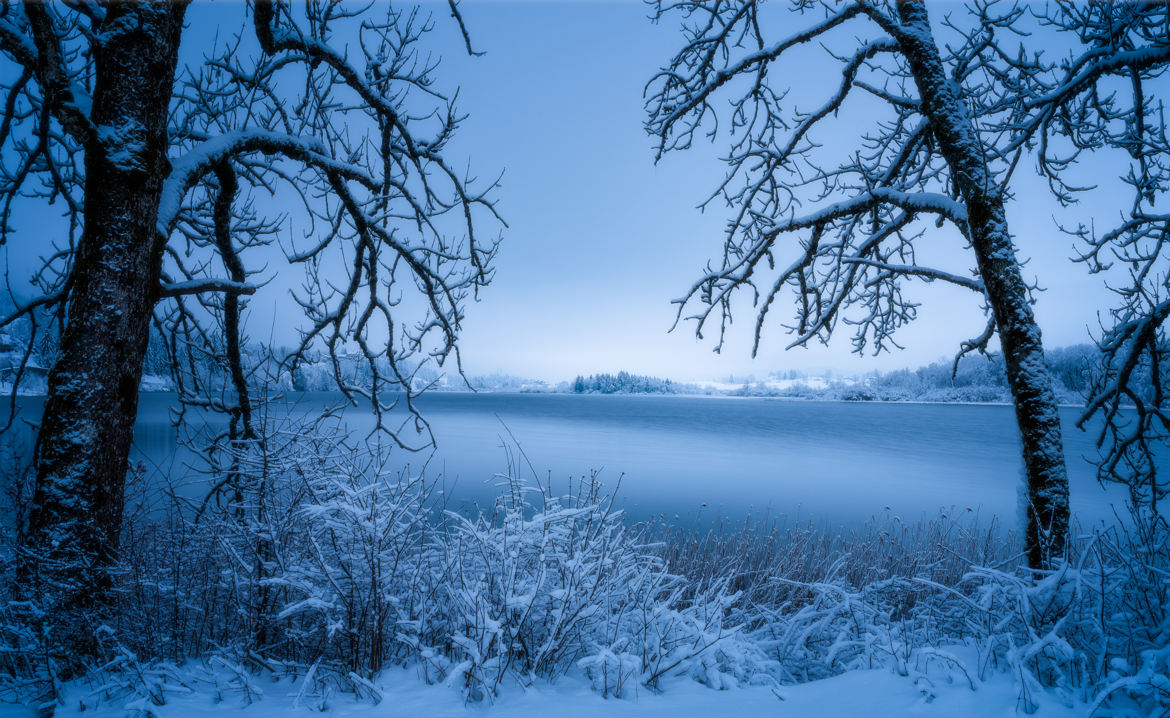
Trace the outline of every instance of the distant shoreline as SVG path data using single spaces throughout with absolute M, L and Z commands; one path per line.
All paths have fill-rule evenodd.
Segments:
M 748 395 L 724 393 L 702 393 L 678 392 L 674 393 L 638 392 L 578 392 L 553 390 L 545 391 L 526 391 L 506 389 L 430 389 L 420 396 L 449 394 L 478 395 L 551 396 L 672 398 L 693 399 L 762 400 L 792 402 L 856 404 L 988 406 L 1012 407 L 1011 401 L 990 401 L 907 399 L 845 399 L 833 397 L 771 395 Z M 140 390 L 139 395 L 154 395 L 175 394 L 172 389 L 151 388 Z M 281 394 L 341 394 L 338 390 L 302 391 L 286 391 Z M 22 398 L 44 398 L 47 394 L 37 391 L 19 391 L 16 396 Z M 1057 407 L 1068 409 L 1083 409 L 1085 405 L 1060 401 Z M 10 395 L 10 388 L 0 387 L 0 394 Z
M 483 389 L 474 391 L 463 389 L 443 389 L 426 392 L 426 394 L 468 394 L 572 396 L 611 397 L 685 398 L 708 399 L 760 400 L 795 402 L 857 404 L 951 405 L 976 406 L 998 406 L 1009 407 L 1013 405 L 1010 401 L 977 401 L 957 400 L 953 401 L 918 399 L 844 399 L 831 397 L 768 395 L 743 395 L 720 393 L 681 393 L 625 392 L 590 392 L 578 393 L 570 391 L 523 391 Z M 1082 404 L 1061 402 L 1056 405 L 1061 408 L 1084 409 Z

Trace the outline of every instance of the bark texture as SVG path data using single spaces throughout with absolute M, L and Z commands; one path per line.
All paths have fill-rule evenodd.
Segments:
M 49 387 L 36 449 L 37 482 L 26 543 L 43 607 L 58 614 L 62 636 L 84 650 L 105 611 L 110 583 L 109 568 L 116 557 L 128 460 L 153 307 L 158 298 L 162 245 L 156 227 L 162 184 L 169 171 L 167 125 L 184 11 L 184 4 L 111 3 L 107 9 L 102 42 L 94 43 L 96 75 L 90 118 L 94 132 L 85 144 L 85 222 L 72 272 L 67 324 L 63 333 L 60 354 L 49 375 Z
M 1003 193 L 986 167 L 985 155 L 957 86 L 946 72 L 930 28 L 926 8 L 922 0 L 899 0 L 898 10 L 904 34 L 898 38 L 920 94 L 922 105 L 968 215 L 968 233 L 997 327 L 1020 432 L 1027 478 L 1028 517 L 1025 533 L 1029 567 L 1044 568 L 1064 555 L 1069 521 L 1068 481 L 1056 398 L 1037 326 L 1006 221 Z

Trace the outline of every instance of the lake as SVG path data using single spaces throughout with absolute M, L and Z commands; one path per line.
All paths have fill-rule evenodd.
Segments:
M 442 486 L 454 507 L 489 502 L 508 463 L 504 447 L 517 440 L 543 483 L 551 477 L 555 489 L 566 489 L 568 479 L 596 472 L 609 487 L 620 484 L 619 503 L 636 520 L 658 515 L 687 522 L 720 516 L 734 520 L 767 514 L 840 525 L 853 524 L 887 511 L 912 520 L 944 510 L 996 515 L 1015 526 L 1022 463 L 1013 411 L 1009 406 L 792 401 L 779 399 L 622 395 L 435 393 L 424 396 L 418 403 L 439 443 L 426 474 L 442 478 Z M 1119 488 L 1102 489 L 1085 457 L 1096 456 L 1092 434 L 1076 429 L 1077 408 L 1062 409 L 1073 509 L 1083 525 L 1112 520 L 1111 504 L 1124 498 Z M 142 395 L 133 459 L 177 479 L 186 472 L 170 423 L 171 394 Z M 337 397 L 318 394 L 298 396 L 293 413 L 317 412 Z M 369 412 L 350 407 L 345 414 L 347 425 L 364 433 L 373 423 Z M 40 398 L 20 398 L 21 416 L 32 419 L 39 413 Z M 402 460 L 418 467 L 428 456 L 402 453 Z

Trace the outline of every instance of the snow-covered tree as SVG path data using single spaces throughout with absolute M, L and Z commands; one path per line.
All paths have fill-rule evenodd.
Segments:
M 724 200 L 732 209 L 720 263 L 707 269 L 679 301 L 679 318 L 695 319 L 700 336 L 710 320 L 719 324 L 720 346 L 731 318 L 733 294 L 746 289 L 756 309 L 754 352 L 775 301 L 789 292 L 795 304 L 792 347 L 827 338 L 841 323 L 851 326 L 856 351 L 894 347 L 893 333 L 916 316 L 916 305 L 902 293 L 907 280 L 943 281 L 968 289 L 980 298 L 989 316 L 986 326 L 962 346 L 959 355 L 984 350 L 998 335 L 1022 441 L 1028 500 L 1026 544 L 1030 565 L 1040 568 L 1064 553 L 1069 516 L 1068 482 L 1055 394 L 1032 306 L 1032 289 L 1022 272 L 1004 210 L 1019 159 L 1038 143 L 1043 164 L 1046 136 L 1061 119 L 1064 102 L 1034 95 L 1042 73 L 1022 78 L 1020 70 L 1041 52 L 1015 31 L 1033 16 L 1018 3 L 976 3 L 933 20 L 922 1 L 826 3 L 796 1 L 787 7 L 753 1 L 659 0 L 656 18 L 681 14 L 686 43 L 647 87 L 648 130 L 656 139 L 659 154 L 689 148 L 698 133 L 728 137 L 727 176 L 709 201 Z M 1062 69 L 1069 77 L 1050 91 L 1091 91 L 1079 73 L 1130 74 L 1139 79 L 1158 65 L 1150 54 L 1104 43 Z M 811 57 L 838 63 L 841 78 L 825 90 L 822 104 L 800 110 L 788 96 L 789 78 Z M 946 224 L 969 246 L 975 269 L 927 266 L 916 259 L 917 239 Z M 1120 16 L 1144 11 L 1142 6 L 1100 4 L 1095 13 Z M 852 144 L 841 145 L 853 128 L 861 128 Z M 1081 22 L 1073 18 L 1062 29 L 1077 32 Z
M 283 366 L 291 367 L 312 348 L 333 356 L 362 355 L 371 380 L 361 388 L 336 376 L 343 393 L 372 401 L 381 426 L 399 396 L 411 412 L 410 357 L 454 357 L 465 301 L 490 280 L 497 239 L 482 237 L 483 224 L 497 222 L 487 183 L 476 182 L 444 152 L 460 120 L 453 98 L 435 85 L 436 58 L 418 47 L 433 21 L 418 10 L 259 0 L 246 6 L 191 6 L 187 3 L 82 2 L 5 2 L 0 9 L 0 46 L 6 67 L 0 128 L 0 218 L 6 241 L 45 242 L 44 265 L 30 278 L 40 294 L 0 319 L 0 328 L 50 311 L 59 325 L 61 348 L 52 371 L 36 451 L 37 485 L 28 533 L 26 570 L 45 608 L 85 621 L 99 621 L 110 583 L 106 570 L 116 553 L 139 382 L 152 323 L 164 330 L 181 402 L 230 413 L 232 441 L 254 438 L 249 371 L 240 349 L 247 302 L 282 261 L 306 268 L 304 289 L 277 322 L 301 326 L 302 342 Z M 226 13 L 240 13 L 240 34 L 189 48 L 187 23 L 196 12 Z M 20 212 L 61 208 L 60 234 L 23 225 Z M 65 623 L 64 633 L 83 646 L 93 627 Z M 220 366 L 227 381 L 206 382 L 207 365 Z M 457 29 L 466 35 L 454 0 L 448 6 Z
M 1165 112 L 1167 70 L 1170 66 L 1170 6 L 1163 2 L 1113 3 L 1058 3 L 1049 6 L 1038 18 L 1045 30 L 1074 40 L 1072 47 L 1054 60 L 1024 54 L 1003 57 L 1005 79 L 1014 81 L 1018 100 L 1005 126 L 1011 138 L 1000 151 L 1009 154 L 1034 143 L 1040 172 L 1064 204 L 1078 203 L 1101 179 L 1080 171 L 1079 157 L 1086 152 L 1104 152 L 1120 167 L 1120 180 L 1130 193 L 1128 206 L 1111 207 L 1102 229 L 1087 221 L 1062 221 L 1063 228 L 1078 239 L 1079 257 L 1093 272 L 1106 272 L 1118 301 L 1097 336 L 1102 362 L 1090 390 L 1090 400 L 1080 425 L 1101 416 L 1099 478 L 1128 485 L 1133 504 L 1156 511 L 1158 501 L 1170 492 L 1170 480 L 1157 456 L 1170 446 L 1170 338 L 1166 332 L 1170 312 L 1170 207 L 1166 206 L 1170 182 L 1170 153 Z

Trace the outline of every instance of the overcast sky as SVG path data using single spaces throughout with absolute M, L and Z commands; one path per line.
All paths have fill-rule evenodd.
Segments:
M 778 323 L 792 318 L 777 310 L 757 360 L 750 359 L 750 338 L 736 331 L 720 355 L 712 354 L 712 341 L 699 342 L 688 324 L 667 333 L 675 314 L 669 300 L 682 294 L 709 259 L 717 258 L 728 213 L 724 208 L 695 209 L 724 175 L 715 147 L 702 145 L 653 165 L 652 142 L 643 129 L 642 89 L 655 70 L 669 59 L 681 40 L 677 24 L 652 25 L 642 2 L 464 2 L 466 21 L 482 57 L 467 58 L 448 51 L 443 78 L 459 82 L 462 105 L 471 115 L 456 147 L 471 154 L 475 168 L 505 168 L 499 206 L 508 222 L 495 281 L 470 313 L 464 337 L 464 358 L 471 372 L 499 371 L 556 379 L 578 374 L 622 369 L 688 379 L 782 370 L 827 368 L 851 372 L 919 365 L 953 354 L 960 341 L 978 334 L 984 323 L 977 298 L 964 289 L 913 282 L 907 291 L 922 304 L 917 321 L 898 335 L 906 350 L 875 358 L 854 356 L 845 331 L 827 348 L 784 351 L 787 339 Z M 1023 256 L 1031 259 L 1024 272 L 1045 287 L 1036 309 L 1048 347 L 1087 341 L 1086 329 L 1110 300 L 1100 281 L 1069 260 L 1073 242 L 1056 230 L 1045 187 L 1026 179 L 1015 183 L 1018 195 L 1009 218 Z M 974 264 L 954 234 L 922 237 L 923 261 L 963 269 Z M 796 68 L 786 80 L 815 96 L 839 70 L 832 66 Z M 746 313 L 739 323 L 745 330 L 753 318 Z
M 896 337 L 907 349 L 875 358 L 852 355 L 848 332 L 841 332 L 830 347 L 783 351 L 788 339 L 779 323 L 792 319 L 780 307 L 774 312 L 757 360 L 750 359 L 750 306 L 731 334 L 722 354 L 712 354 L 713 342 L 697 340 L 689 323 L 668 334 L 676 312 L 669 300 L 683 294 L 708 260 L 718 258 L 728 209 L 716 206 L 701 214 L 696 207 L 715 187 L 725 171 L 717 159 L 721 147 L 706 145 L 653 162 L 652 142 L 643 129 L 643 87 L 656 69 L 669 60 L 681 39 L 676 21 L 652 25 L 641 1 L 466 0 L 462 5 L 474 45 L 486 55 L 468 58 L 444 2 L 423 3 L 436 17 L 431 47 L 444 59 L 436 77 L 443 88 L 459 87 L 460 107 L 469 114 L 450 150 L 457 166 L 465 159 L 482 178 L 504 171 L 498 206 L 507 223 L 494 281 L 468 313 L 462 342 L 464 366 L 470 375 L 501 372 L 556 381 L 596 372 L 625 370 L 685 380 L 714 379 L 792 369 L 849 372 L 916 366 L 952 355 L 961 341 L 981 333 L 984 323 L 978 299 L 965 289 L 910 282 L 908 296 L 922 303 L 918 320 Z M 1024 272 L 1045 288 L 1036 309 L 1048 347 L 1083 342 L 1110 299 L 1100 280 L 1069 260 L 1073 242 L 1056 230 L 1046 188 L 1018 171 L 1009 219 L 1023 257 L 1031 259 Z M 218 31 L 222 37 L 238 31 L 244 18 L 241 5 L 194 3 L 188 15 L 192 28 L 184 37 L 183 52 L 195 58 Z M 963 273 L 974 262 L 953 231 L 924 236 L 917 245 L 921 261 Z M 278 342 L 296 336 L 282 291 L 270 289 L 252 302 L 251 334 L 272 324 Z M 794 96 L 822 97 L 839 72 L 836 65 L 811 62 L 787 69 Z M 1101 166 L 1102 188 L 1088 198 L 1088 204 L 1116 202 L 1118 182 Z M 30 254 L 43 238 L 28 235 L 10 252 Z M 815 137 L 824 144 L 852 142 L 846 127 L 841 137 Z

